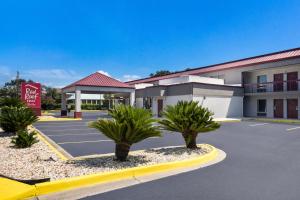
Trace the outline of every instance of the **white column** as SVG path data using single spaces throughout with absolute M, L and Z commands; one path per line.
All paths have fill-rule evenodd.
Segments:
M 81 112 L 81 90 L 76 89 L 75 94 L 75 112 Z
M 298 98 L 298 119 L 300 119 L 300 98 Z
M 152 99 L 152 112 L 154 116 L 157 116 L 158 115 L 157 110 L 158 109 L 157 106 L 157 99 L 158 98 L 154 97 Z
M 286 118 L 287 118 L 287 98 L 284 98 L 283 101 L 283 117 Z
M 61 101 L 61 116 L 67 116 L 67 110 L 66 97 L 66 93 L 62 92 Z
M 283 87 L 283 91 L 287 91 L 287 83 L 288 85 L 287 80 L 287 74 L 286 71 L 283 75 L 283 80 L 284 82 Z
M 66 101 L 66 94 L 64 93 L 62 93 L 61 100 L 61 110 L 67 110 Z
M 135 100 L 135 91 L 134 91 L 130 93 L 130 105 L 133 106 L 134 106 Z

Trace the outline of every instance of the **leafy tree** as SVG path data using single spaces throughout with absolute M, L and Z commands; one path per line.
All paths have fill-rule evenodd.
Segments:
M 167 70 L 160 70 L 158 71 L 154 72 L 156 73 L 152 73 L 148 76 L 152 77 L 155 77 L 167 75 L 173 73 L 171 71 Z
M 44 96 L 48 98 L 53 99 L 56 103 L 60 103 L 61 101 L 61 91 L 59 89 L 50 87 L 48 86 L 43 86 L 43 88 L 46 92 Z
M 20 86 L 22 82 L 26 82 L 26 80 L 24 79 L 15 79 L 8 82 L 7 81 L 1 89 L 0 87 L 0 97 L 9 97 L 18 98 L 22 95 L 21 94 Z
M 213 113 L 208 110 L 208 109 L 198 105 L 198 102 L 190 101 L 180 101 L 174 106 L 167 106 L 162 114 L 166 118 L 158 122 L 162 125 L 163 129 L 176 132 L 180 132 L 184 139 L 187 148 L 193 149 L 197 148 L 196 139 L 198 134 L 201 133 L 211 131 L 219 128 L 220 124 L 213 121 L 213 116 L 212 118 Z
M 41 101 L 41 108 L 44 110 L 52 110 L 57 108 L 58 106 L 55 101 L 55 100 L 49 97 L 43 97 Z
M 61 99 L 61 91 L 59 89 L 50 87 L 43 85 L 42 87 L 44 92 L 42 93 L 41 106 L 43 110 L 48 110 L 55 109 L 60 107 Z
M 103 119 L 90 123 L 90 127 L 95 128 L 102 132 L 106 136 L 114 141 L 116 145 L 115 148 L 115 155 L 118 161 L 125 161 L 128 155 L 130 148 L 132 144 L 137 143 L 147 138 L 157 136 L 161 136 L 158 127 L 153 126 L 153 124 L 156 120 L 152 118 L 152 116 L 150 112 L 146 110 L 123 105 L 119 105 L 114 109 L 110 110 L 109 112 L 113 119 L 114 120 Z

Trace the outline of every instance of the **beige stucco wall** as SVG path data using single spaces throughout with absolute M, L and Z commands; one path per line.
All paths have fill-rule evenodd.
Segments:
M 247 72 L 246 79 L 247 83 L 257 83 L 257 76 L 262 75 L 267 75 L 267 82 L 273 82 L 274 80 L 274 74 L 278 74 L 281 73 L 285 74 L 289 72 L 298 72 L 298 77 L 300 74 L 300 64 L 296 64 L 298 65 L 292 65 L 279 67 L 275 68 L 263 69 L 252 71 L 248 73 Z M 284 78 L 286 78 L 285 75 Z
M 249 96 L 245 97 L 244 106 L 244 113 L 245 117 L 257 117 L 257 100 L 260 99 L 266 99 L 267 101 L 267 109 L 266 107 L 267 116 L 265 117 L 272 118 L 274 117 L 274 109 L 273 111 L 274 105 L 274 99 L 283 99 L 284 101 L 283 112 L 284 118 L 287 118 L 287 104 L 286 100 L 289 99 L 298 99 L 298 117 L 300 120 L 300 99 L 299 95 L 281 95 L 283 96 L 275 95 L 267 95 L 263 96 Z
M 158 99 L 162 99 L 163 101 L 163 108 L 164 108 L 168 105 L 175 105 L 178 101 L 182 100 L 184 101 L 188 101 L 192 100 L 192 95 L 181 95 L 177 96 L 173 96 L 157 97 L 153 97 L 152 100 L 152 112 L 154 116 L 157 116 L 158 112 L 157 114 L 157 101 Z
M 200 105 L 201 105 L 208 108 L 208 109 L 214 113 L 214 117 L 221 118 L 228 118 L 239 117 L 237 118 L 243 117 L 243 97 L 237 96 L 226 97 L 212 96 L 205 96 L 207 97 L 199 96 L 194 96 L 193 99 L 194 101 L 198 101 Z
M 175 105 L 179 100 L 189 101 L 193 100 L 194 101 L 198 101 L 200 105 L 201 105 L 208 108 L 208 109 L 214 113 L 214 117 L 220 118 L 231 117 L 243 117 L 243 97 L 237 96 L 226 97 L 214 96 L 205 96 L 207 97 L 201 96 L 185 95 L 181 95 L 179 96 L 155 97 L 153 97 L 152 106 L 152 112 L 156 117 L 157 115 L 157 99 L 163 99 L 163 108 L 164 108 L 168 105 Z
M 256 70 L 261 70 L 265 69 L 272 70 L 271 68 L 278 67 L 285 69 L 285 68 L 290 66 L 299 67 L 300 59 L 298 58 L 296 59 L 292 59 L 284 61 L 280 61 L 271 63 L 261 64 L 245 67 L 238 68 L 226 70 L 224 70 L 216 72 L 201 74 L 201 76 L 205 76 L 217 78 L 221 78 L 225 80 L 225 84 L 241 84 L 242 82 L 242 72 L 244 72 Z M 257 81 L 255 80 L 254 84 Z
M 143 98 L 136 98 L 135 101 L 135 106 L 138 108 L 143 108 Z

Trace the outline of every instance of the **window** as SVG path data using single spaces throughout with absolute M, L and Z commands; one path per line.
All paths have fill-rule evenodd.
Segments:
M 267 81 L 267 76 L 265 75 L 259 75 L 261 76 L 257 76 L 257 83 L 259 84 L 268 82 Z
M 266 90 L 267 76 L 265 75 L 259 75 L 261 76 L 257 76 L 257 92 L 266 92 Z
M 257 116 L 266 116 L 266 108 L 267 104 L 266 99 L 260 99 L 258 100 L 257 101 Z
M 298 89 L 298 72 L 290 72 L 288 73 L 287 74 L 287 90 L 290 91 L 297 91 Z
M 143 107 L 147 109 L 151 109 L 152 105 L 152 98 L 148 97 L 144 98 L 143 99 Z

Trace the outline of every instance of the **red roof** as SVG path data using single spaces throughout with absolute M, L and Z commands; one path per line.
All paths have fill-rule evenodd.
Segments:
M 300 48 L 294 48 L 296 49 L 291 49 L 283 51 L 252 57 L 234 61 L 219 64 L 207 66 L 189 70 L 178 72 L 163 76 L 140 79 L 126 82 L 127 83 L 131 85 L 139 83 L 147 83 L 156 81 L 169 78 L 172 78 L 184 75 L 190 75 L 201 74 L 211 72 L 218 71 L 235 68 L 246 67 L 252 65 L 265 63 L 272 62 L 289 59 L 293 58 L 300 57 Z
M 71 84 L 63 88 L 63 89 L 68 88 L 74 86 L 86 86 L 103 87 L 110 87 L 127 88 L 131 88 L 133 87 L 127 84 L 110 77 L 98 72 L 96 72 L 92 74 Z

